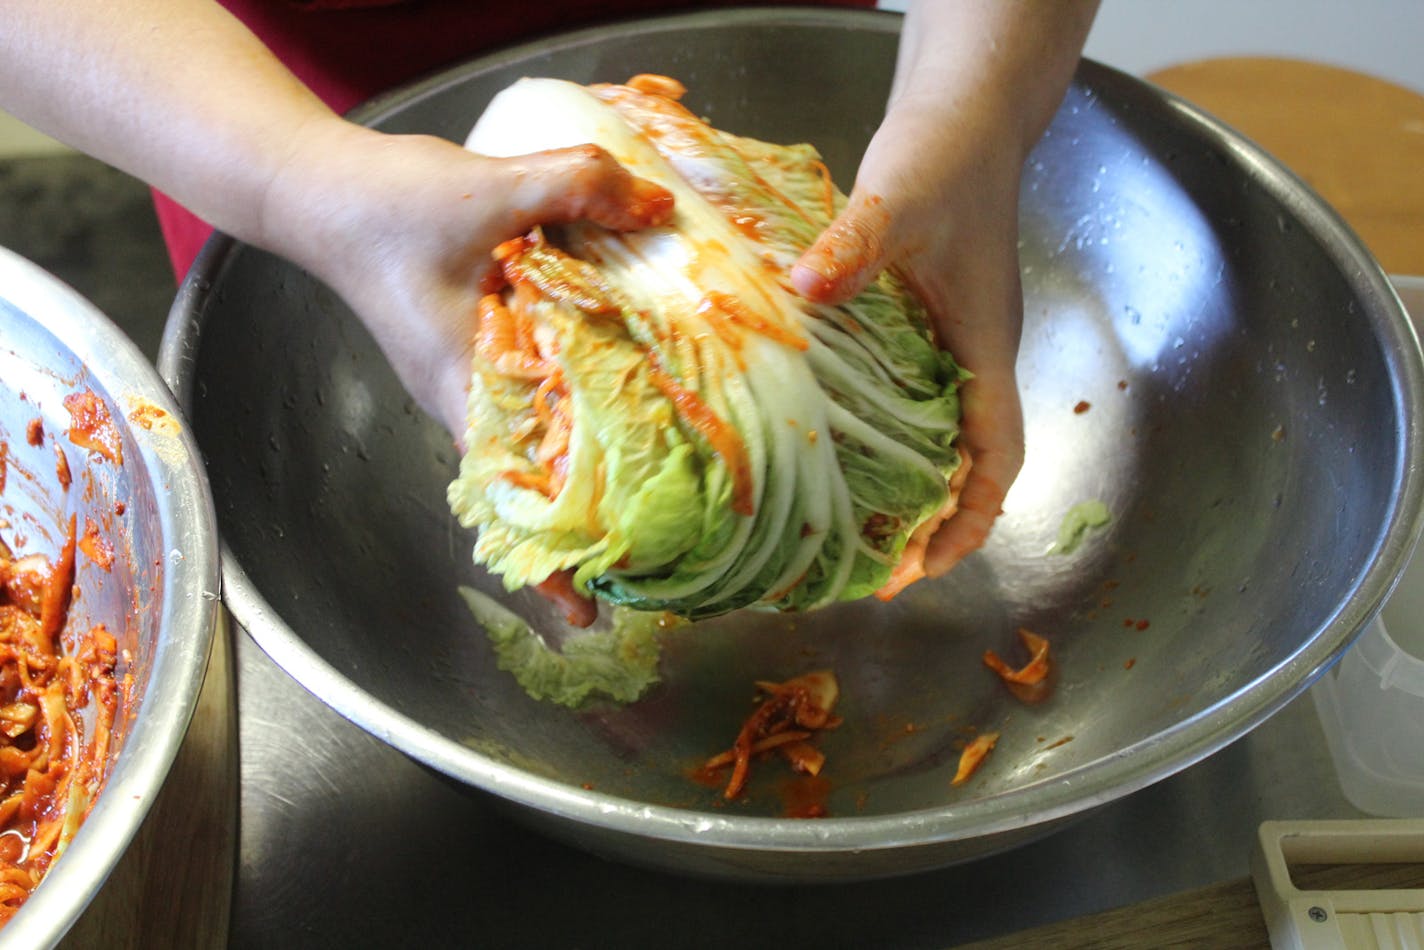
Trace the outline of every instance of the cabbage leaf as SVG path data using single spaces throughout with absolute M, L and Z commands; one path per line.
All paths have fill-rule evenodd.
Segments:
M 659 681 L 658 665 L 661 649 L 658 636 L 669 624 L 660 615 L 623 610 L 615 613 L 610 629 L 582 634 L 568 640 L 560 651 L 553 648 L 520 617 L 493 598 L 471 587 L 458 588 L 477 622 L 484 628 L 495 652 L 498 668 L 510 672 L 529 697 L 578 709 L 601 699 L 622 703 L 632 703 Z

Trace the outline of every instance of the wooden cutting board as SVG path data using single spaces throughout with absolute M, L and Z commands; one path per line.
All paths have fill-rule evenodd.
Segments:
M 1252 57 L 1213 59 L 1180 64 L 1150 74 L 1145 78 L 1195 104 L 1251 139 L 1297 174 L 1345 218 L 1389 274 L 1424 275 L 1424 95 L 1365 74 L 1325 64 L 1285 59 Z
M 958 950 L 1018 950 L 1025 947 L 1040 950 L 1137 950 L 1148 947 L 1240 948 L 1244 950 L 1269 950 L 1271 943 L 1263 914 L 1252 880 L 1243 878 L 998 938 L 961 946 Z M 1424 868 L 1416 863 L 1309 867 L 1293 877 L 1300 888 L 1327 890 L 1387 890 L 1424 887 Z M 1251 843 L 1242 841 L 1243 850 Z
M 189 728 L 164 786 L 134 840 L 99 893 L 59 946 L 64 950 L 218 950 L 227 946 L 235 871 L 239 792 L 237 716 L 233 658 L 226 612 L 221 610 L 206 677 Z

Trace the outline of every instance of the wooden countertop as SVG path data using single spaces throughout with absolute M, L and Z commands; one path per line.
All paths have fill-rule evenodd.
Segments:
M 1349 223 L 1389 274 L 1424 275 L 1424 95 L 1358 72 L 1323 64 L 1271 58 L 1224 58 L 1185 63 L 1150 74 L 1145 78 L 1198 106 L 1251 139 L 1303 179 Z
M 1144 947 L 1187 946 L 1249 950 L 1270 948 L 1266 922 L 1253 884 L 1249 877 L 1005 936 L 962 946 L 960 950 L 1015 950 L 1026 947 L 1047 950 L 1091 947 L 1095 950 L 1139 950 Z M 1424 888 L 1424 864 L 1379 864 L 1311 867 L 1292 874 L 1297 886 L 1303 889 L 1342 890 Z

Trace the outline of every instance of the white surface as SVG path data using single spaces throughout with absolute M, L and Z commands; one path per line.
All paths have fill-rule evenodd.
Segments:
M 0 111 L 0 159 L 65 153 L 71 151 L 68 147 L 43 135 L 6 113 Z
M 1419 40 L 1424 36 L 1424 3 L 1419 0 L 1357 0 L 1347 3 L 1336 0 L 1193 0 L 1187 3 L 1164 0 L 1104 0 L 1084 51 L 1087 56 L 1139 75 L 1186 61 L 1217 56 L 1269 55 L 1310 60 L 1355 69 L 1424 93 L 1424 56 L 1420 55 Z
M 1424 92 L 1424 59 L 1418 44 L 1424 33 L 1424 3 L 1419 0 L 1206 0 L 1103 0 L 1084 51 L 1087 56 L 1136 75 L 1191 60 L 1221 56 L 1265 55 L 1312 60 L 1358 70 Z M 882 9 L 904 11 L 908 0 L 880 0 Z

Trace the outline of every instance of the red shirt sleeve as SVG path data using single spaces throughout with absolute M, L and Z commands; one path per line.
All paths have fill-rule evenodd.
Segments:
M 753 4 L 731 0 L 556 0 L 520 0 L 497 2 L 486 0 L 222 0 L 225 6 L 251 29 L 308 87 L 337 112 L 344 113 L 374 95 L 502 45 L 612 19 L 684 9 Z M 155 191 L 156 211 L 176 276 L 183 278 L 213 228 L 162 193 Z M 874 7 L 874 0 L 820 0 L 825 5 Z M 762 0 L 760 6 L 791 3 L 797 0 Z

